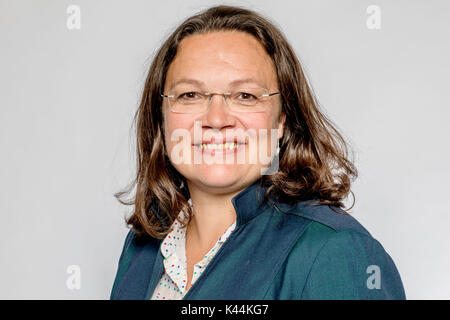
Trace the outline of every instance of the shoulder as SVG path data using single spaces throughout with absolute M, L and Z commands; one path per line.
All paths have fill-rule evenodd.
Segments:
M 302 298 L 331 298 L 342 298 L 381 299 L 386 298 L 401 299 L 405 297 L 400 276 L 392 259 L 378 240 L 374 239 L 368 231 L 352 216 L 339 208 L 326 205 L 312 205 L 313 201 L 307 201 L 296 204 L 284 213 L 309 220 L 308 225 L 292 249 L 288 263 L 302 264 L 306 270 L 305 286 L 302 292 Z
M 134 229 L 130 229 L 127 234 L 124 242 L 121 255 L 119 259 L 119 265 L 126 263 L 135 253 L 141 250 L 146 249 L 144 250 L 153 249 L 158 249 L 161 241 L 161 239 L 157 239 L 152 237 L 146 236 L 140 236 Z
M 351 230 L 371 236 L 368 230 L 367 230 L 350 214 L 338 207 L 329 205 L 319 204 L 314 200 L 307 201 L 303 201 L 298 203 L 293 206 L 284 206 L 284 210 L 288 210 L 285 213 L 294 215 L 308 219 L 331 229 L 337 232 L 347 230 Z M 283 204 L 276 204 L 279 206 L 283 207 Z
M 278 211 L 291 217 L 291 221 L 298 219 L 302 220 L 308 226 L 302 230 L 297 244 L 293 249 L 297 250 L 302 249 L 314 250 L 318 251 L 328 242 L 335 242 L 343 238 L 352 238 L 356 241 L 349 246 L 357 245 L 357 242 L 363 242 L 368 243 L 376 241 L 371 235 L 368 230 L 351 215 L 339 208 L 334 206 L 319 204 L 314 200 L 309 200 L 300 202 L 294 205 L 289 205 L 282 203 L 276 203 L 275 206 Z
M 368 230 L 357 221 L 354 217 L 343 210 L 337 207 L 321 204 L 317 204 L 316 200 L 310 200 L 291 205 L 277 203 L 276 207 L 280 209 L 282 213 L 290 216 L 291 221 L 298 219 L 303 220 L 306 226 L 300 233 L 298 238 L 291 251 L 290 258 L 294 260 L 309 260 L 311 267 L 319 254 L 323 254 L 326 251 L 330 254 L 340 255 L 343 251 L 347 252 L 360 251 L 370 252 L 370 248 L 380 243 L 372 237 Z M 336 250 L 332 250 L 333 246 Z
M 326 253 L 336 255 L 340 255 L 351 252 L 356 257 L 356 253 L 363 255 L 370 255 L 375 249 L 385 254 L 385 250 L 379 241 L 372 237 L 368 230 L 354 217 L 338 207 L 328 205 L 314 204 L 316 201 L 305 201 L 297 204 L 285 213 L 309 220 L 309 224 L 299 239 L 294 249 L 305 249 L 306 245 L 311 252 L 315 252 L 317 255 Z

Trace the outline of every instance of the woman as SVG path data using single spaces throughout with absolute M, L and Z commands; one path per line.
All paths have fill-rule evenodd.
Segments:
M 401 280 L 393 261 L 376 239 L 343 209 L 343 201 L 350 192 L 350 182 L 358 173 L 347 157 L 346 144 L 331 122 L 320 112 L 294 52 L 281 32 L 268 20 L 249 10 L 218 5 L 188 19 L 179 26 L 159 49 L 149 70 L 141 103 L 137 115 L 138 163 L 137 177 L 126 191 L 115 194 L 120 201 L 136 208 L 126 222 L 133 227 L 127 235 L 111 295 L 112 299 L 403 299 L 405 295 Z M 136 194 L 133 200 L 121 200 L 135 185 Z

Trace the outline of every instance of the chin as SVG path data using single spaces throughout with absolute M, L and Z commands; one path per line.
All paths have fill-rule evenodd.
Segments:
M 245 172 L 249 173 L 236 165 L 225 165 L 215 164 L 213 165 L 203 165 L 192 170 L 189 170 L 189 174 L 185 175 L 186 178 L 190 180 L 209 188 L 214 189 L 226 189 L 235 187 L 241 185 L 245 183 L 246 176 Z

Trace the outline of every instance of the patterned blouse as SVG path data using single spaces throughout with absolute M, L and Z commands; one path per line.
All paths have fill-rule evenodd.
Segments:
M 227 229 L 201 261 L 197 262 L 194 266 L 193 274 L 191 284 L 187 286 L 187 264 L 185 252 L 185 241 L 186 227 L 183 229 L 177 219 L 172 225 L 173 229 L 162 242 L 160 250 L 164 258 L 164 273 L 153 293 L 151 300 L 181 300 L 190 288 L 200 276 L 219 249 L 228 238 L 235 228 L 236 221 Z M 188 203 L 192 206 L 191 198 Z M 181 219 L 182 212 L 178 215 Z

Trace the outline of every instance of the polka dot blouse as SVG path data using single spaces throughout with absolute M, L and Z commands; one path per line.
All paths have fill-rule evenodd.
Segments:
M 153 300 L 181 300 L 189 289 L 200 276 L 219 249 L 227 239 L 236 226 L 236 221 L 231 225 L 218 240 L 214 246 L 210 250 L 202 259 L 194 265 L 191 283 L 187 285 L 187 264 L 185 250 L 185 241 L 186 227 L 182 229 L 179 222 L 175 220 L 172 231 L 168 234 L 162 242 L 160 249 L 164 259 L 164 273 L 156 287 L 151 298 Z M 192 205 L 191 198 L 188 202 Z M 184 213 L 180 212 L 180 216 Z

